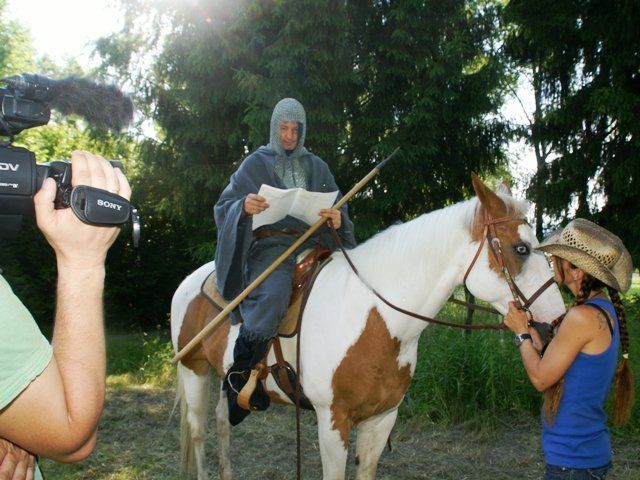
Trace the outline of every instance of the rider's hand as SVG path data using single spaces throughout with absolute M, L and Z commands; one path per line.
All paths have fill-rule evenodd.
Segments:
M 248 215 L 252 215 L 257 214 L 267 209 L 269 205 L 264 197 L 256 194 L 248 194 L 245 199 L 243 205 L 244 213 Z
M 120 228 L 88 225 L 79 220 L 70 208 L 55 210 L 54 205 L 56 194 L 56 185 L 53 179 L 48 178 L 44 181 L 41 189 L 34 197 L 37 224 L 56 253 L 59 264 L 82 268 L 90 268 L 103 265 L 108 250 L 119 233 Z M 85 185 L 113 192 L 129 200 L 131 193 L 131 189 L 124 174 L 100 156 L 81 151 L 74 151 L 71 157 L 72 171 L 72 186 Z
M 340 228 L 341 224 L 341 211 L 337 209 L 321 209 L 318 213 L 319 216 L 326 218 L 332 222 L 333 226 L 336 230 Z

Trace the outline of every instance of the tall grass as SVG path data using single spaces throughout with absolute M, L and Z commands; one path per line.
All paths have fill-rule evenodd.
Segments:
M 492 427 L 500 418 L 516 415 L 540 415 L 541 396 L 531 385 L 523 368 L 518 349 L 513 345 L 513 335 L 507 331 L 477 331 L 466 333 L 461 330 L 432 325 L 426 328 L 420 340 L 418 363 L 414 377 L 401 408 L 401 415 L 419 417 L 435 422 L 466 423 L 479 428 Z M 107 341 L 108 369 L 110 385 L 150 384 L 163 387 L 172 387 L 175 369 L 170 363 L 173 353 L 167 332 L 159 328 L 152 332 L 122 335 L 109 335 Z M 636 287 L 624 297 L 631 343 L 631 366 L 636 375 L 636 400 L 630 423 L 624 427 L 614 429 L 616 433 L 640 439 L 640 288 Z M 451 305 L 444 308 L 437 317 L 463 324 L 466 311 L 461 307 Z M 474 323 L 498 323 L 502 319 L 495 315 L 475 312 Z
M 414 378 L 406 397 L 406 408 L 402 413 L 426 417 L 435 422 L 443 421 L 451 423 L 470 422 L 479 426 L 493 423 L 498 418 L 505 415 L 528 413 L 539 409 L 539 396 L 528 380 L 516 348 L 513 343 L 513 334 L 501 331 L 482 331 L 466 332 L 456 329 L 430 325 L 422 335 L 419 346 L 419 359 Z M 466 313 L 459 307 L 447 306 L 438 317 L 463 324 Z M 475 312 L 474 323 L 498 323 L 502 320 L 494 315 Z
M 426 328 L 420 340 L 418 363 L 414 378 L 401 411 L 402 415 L 423 417 L 434 422 L 467 423 L 480 427 L 493 425 L 500 417 L 521 414 L 540 415 L 541 395 L 532 387 L 524 370 L 518 350 L 513 343 L 513 333 L 506 331 L 476 331 L 468 333 L 455 329 L 432 325 Z M 640 289 L 635 289 L 626 296 L 625 301 L 631 344 L 631 363 L 636 376 L 636 400 L 631 420 L 627 426 L 615 429 L 616 433 L 640 438 Z M 461 307 L 447 306 L 438 317 L 463 324 L 466 313 Z M 476 312 L 474 316 L 474 323 L 496 323 L 502 321 L 498 316 Z
M 148 384 L 165 387 L 173 384 L 175 367 L 171 365 L 170 361 L 173 356 L 173 349 L 167 332 L 163 330 L 158 326 L 155 331 L 132 334 L 112 334 L 107 336 L 107 372 L 111 384 L 117 383 L 121 385 L 140 384 Z

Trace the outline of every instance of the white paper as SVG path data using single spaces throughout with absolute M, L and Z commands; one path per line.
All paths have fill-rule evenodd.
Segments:
M 312 192 L 299 188 L 288 189 L 284 190 L 263 184 L 259 190 L 258 195 L 263 196 L 269 205 L 269 207 L 261 213 L 253 215 L 253 230 L 265 225 L 273 224 L 289 215 L 311 225 L 321 218 L 317 213 L 322 209 L 332 207 L 338 195 L 338 191 L 325 193 L 323 192 Z

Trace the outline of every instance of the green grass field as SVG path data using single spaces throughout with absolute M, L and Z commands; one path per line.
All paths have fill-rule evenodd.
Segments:
M 463 422 L 482 427 L 491 427 L 497 419 L 507 415 L 526 413 L 537 416 L 540 409 L 541 397 L 528 381 L 517 350 L 513 345 L 511 332 L 480 331 L 468 333 L 437 326 L 429 326 L 422 335 L 419 350 L 419 363 L 402 411 L 404 415 L 425 416 L 437 422 L 459 423 Z M 640 399 L 640 286 L 634 286 L 625 297 L 625 308 L 630 339 L 630 361 L 637 378 L 636 385 L 636 398 Z M 624 427 L 613 429 L 617 432 L 640 440 L 640 401 L 636 401 L 630 423 Z M 460 323 L 464 322 L 465 310 L 455 306 L 447 306 L 438 316 Z M 475 312 L 474 323 L 496 323 L 501 320 L 497 316 Z
M 540 478 L 541 454 L 538 449 L 540 396 L 528 382 L 510 332 L 483 331 L 466 334 L 462 331 L 430 325 L 422 335 L 419 347 L 419 361 L 413 381 L 401 407 L 396 433 L 399 444 L 383 460 L 378 479 L 423 478 L 424 468 L 442 468 L 442 473 L 433 478 L 509 478 L 513 461 L 521 462 L 522 479 Z M 98 447 L 89 459 L 78 464 L 70 465 L 44 460 L 42 465 L 48 480 L 86 479 L 123 480 L 147 479 L 160 480 L 178 478 L 178 429 L 176 416 L 170 417 L 173 396 L 174 368 L 169 363 L 172 353 L 167 331 L 158 330 L 150 333 L 107 335 L 108 389 L 105 411 L 100 423 Z M 295 425 L 291 408 L 271 408 L 267 414 L 254 416 L 234 433 L 239 450 L 256 442 L 263 446 L 265 432 L 293 448 Z M 630 424 L 622 428 L 613 428 L 616 472 L 613 477 L 628 480 L 640 478 L 640 401 L 636 401 Z M 640 286 L 636 286 L 625 298 L 631 342 L 631 362 L 637 378 L 640 373 Z M 259 450 L 245 467 L 238 463 L 239 478 L 290 478 L 295 457 L 285 455 L 284 467 L 269 474 L 253 476 L 260 456 Z M 313 415 L 308 413 L 303 431 L 313 450 L 306 455 L 311 479 L 319 477 L 319 460 Z M 464 322 L 465 311 L 462 307 L 447 306 L 438 317 L 458 322 Z M 210 474 L 214 471 L 215 433 L 211 431 L 208 443 Z M 473 322 L 497 323 L 501 319 L 490 315 L 478 315 Z M 261 467 L 265 473 L 276 466 L 272 458 L 268 455 Z M 427 448 L 428 457 L 417 461 L 415 455 Z M 415 474 L 397 462 L 404 462 L 415 466 Z M 636 383 L 636 397 L 640 399 L 640 379 Z M 521 446 L 524 442 L 528 445 L 524 460 Z M 450 461 L 455 457 L 457 461 L 453 470 Z M 488 455 L 495 459 L 485 462 Z M 506 443 L 504 439 L 516 435 Z

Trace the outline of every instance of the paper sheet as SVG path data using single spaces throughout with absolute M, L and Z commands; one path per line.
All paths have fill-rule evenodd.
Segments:
M 283 190 L 263 184 L 257 194 L 264 197 L 270 206 L 262 212 L 253 216 L 253 230 L 265 225 L 273 224 L 289 215 L 311 225 L 321 218 L 317 214 L 320 209 L 332 207 L 338 195 L 338 191 L 325 193 L 323 192 L 312 192 L 299 188 L 289 189 Z

